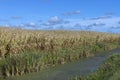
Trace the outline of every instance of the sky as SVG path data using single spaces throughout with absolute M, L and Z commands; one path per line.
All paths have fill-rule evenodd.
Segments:
M 25 29 L 50 30 L 87 30 L 105 32 L 109 32 L 120 33 L 120 10 L 119 8 L 120 4 L 120 0 L 0 0 L 0 26 L 9 27 L 17 27 Z

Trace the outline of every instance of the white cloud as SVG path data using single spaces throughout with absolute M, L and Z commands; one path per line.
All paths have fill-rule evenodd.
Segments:
M 77 11 L 66 12 L 62 14 L 64 15 L 74 15 L 82 13 L 79 11 L 81 10 L 75 10 Z
M 45 22 L 46 21 L 39 23 L 33 22 L 25 23 L 17 25 L 15 26 L 20 26 L 26 29 L 43 29 L 41 30 L 45 29 L 44 30 L 52 29 L 56 29 L 71 30 L 91 30 L 105 32 L 116 32 L 116 30 L 119 34 L 120 32 L 119 33 L 120 29 L 120 17 L 111 16 L 113 17 L 108 16 L 104 16 L 96 17 L 97 18 L 93 20 L 91 19 L 74 19 L 76 18 L 70 19 L 64 19 L 66 18 L 62 19 L 57 16 L 53 16 L 55 17 L 52 17 Z
M 14 26 L 17 27 L 27 29 L 36 29 L 40 27 L 39 25 L 33 22 L 29 22 L 31 23 L 24 23 L 16 25 Z
M 41 24 L 44 26 L 50 26 L 52 25 L 48 22 Z
M 30 26 L 34 26 L 37 25 L 33 22 L 30 22 L 29 24 Z
M 63 19 L 62 19 L 57 16 L 53 16 L 55 17 L 51 17 L 50 20 L 49 18 L 47 22 L 44 22 L 40 25 L 45 26 L 51 26 L 58 25 L 64 23 Z
M 55 24 L 61 23 L 62 22 L 62 18 L 61 20 L 58 16 L 53 16 L 55 17 L 51 17 L 48 21 L 49 23 L 54 25 Z
M 120 17 L 111 17 L 109 18 L 105 17 L 101 17 L 101 19 L 93 20 L 87 19 L 83 20 L 85 19 L 64 19 L 65 21 L 69 21 L 69 23 L 65 24 L 62 23 L 57 25 L 53 25 L 54 29 L 60 29 L 61 27 L 61 29 L 74 30 L 91 30 L 95 31 L 108 32 L 109 31 L 114 32 L 120 30 L 120 29 L 119 25 L 120 27 L 119 20 L 120 22 Z M 62 24 L 62 27 L 61 26 Z M 117 29 L 119 30 L 116 30 Z
M 10 27 L 10 25 L 8 24 L 3 25 L 6 27 Z
M 103 16 L 97 17 L 89 18 L 89 20 L 96 20 L 103 19 L 107 19 L 113 17 L 110 15 L 105 15 Z

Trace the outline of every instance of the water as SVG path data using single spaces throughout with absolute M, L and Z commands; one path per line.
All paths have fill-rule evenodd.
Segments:
M 33 73 L 24 75 L 20 77 L 16 77 L 13 79 L 11 80 L 68 80 L 72 77 L 76 76 L 77 75 L 84 75 L 84 76 L 88 75 L 93 72 L 97 70 L 104 61 L 105 60 L 110 56 L 117 53 L 120 53 L 120 49 L 115 49 L 113 50 L 112 50 L 108 52 L 100 53 L 93 57 L 92 57 L 78 61 L 77 61 L 73 63 L 66 64 L 57 66 L 58 67 L 47 69 L 49 70 L 45 70 L 41 72 Z

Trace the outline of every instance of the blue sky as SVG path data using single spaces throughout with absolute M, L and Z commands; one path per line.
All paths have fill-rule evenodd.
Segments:
M 120 10 L 119 8 L 120 4 L 120 0 L 0 0 L 0 25 L 3 26 L 15 27 L 19 27 L 27 29 L 58 29 L 77 30 L 91 30 L 107 32 L 119 32 L 120 28 Z

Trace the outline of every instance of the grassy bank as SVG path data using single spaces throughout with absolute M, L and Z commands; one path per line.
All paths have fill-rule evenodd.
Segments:
M 96 54 L 94 53 L 110 50 L 119 47 L 120 41 L 120 35 L 116 34 L 104 33 L 95 32 L 83 31 L 45 31 L 25 30 L 18 29 L 4 28 L 0 28 L 0 78 L 13 76 L 17 76 L 33 72 L 37 72 L 50 67 L 53 67 L 59 64 L 63 64 L 74 61 L 79 59 L 88 57 L 93 56 Z
M 76 77 L 73 79 L 71 80 L 120 80 L 120 54 L 116 55 L 114 55 L 104 62 L 104 64 L 94 73 L 87 77 Z

